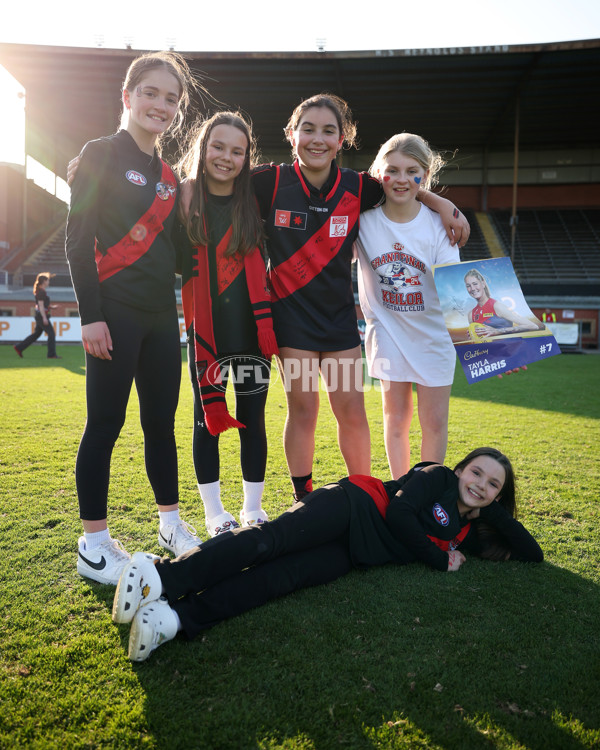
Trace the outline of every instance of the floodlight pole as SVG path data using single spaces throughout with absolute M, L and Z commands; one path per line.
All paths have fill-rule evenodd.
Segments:
M 519 130 L 520 108 L 520 98 L 518 95 L 515 102 L 515 125 L 514 148 L 513 182 L 512 205 L 512 212 L 510 221 L 511 229 L 511 262 L 514 268 L 515 254 L 515 245 L 516 231 L 518 222 L 517 209 L 518 168 L 519 152 Z

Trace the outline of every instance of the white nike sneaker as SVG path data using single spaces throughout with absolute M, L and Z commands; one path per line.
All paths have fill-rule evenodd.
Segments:
M 201 545 L 202 541 L 196 534 L 196 530 L 181 519 L 175 524 L 169 524 L 159 529 L 158 542 L 160 546 L 178 556 L 189 550 Z
M 78 549 L 77 572 L 82 576 L 104 584 L 117 585 L 124 568 L 131 558 L 130 554 L 126 551 L 120 541 L 111 538 L 107 541 L 91 550 L 86 549 L 85 537 L 81 536 L 78 541 Z

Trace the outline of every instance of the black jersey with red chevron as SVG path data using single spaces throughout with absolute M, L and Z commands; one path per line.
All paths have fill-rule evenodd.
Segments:
M 102 320 L 102 299 L 111 299 L 142 310 L 159 311 L 171 308 L 175 303 L 175 252 L 172 240 L 172 230 L 176 215 L 178 185 L 174 173 L 156 154 L 152 156 L 141 151 L 127 131 L 121 130 L 116 134 L 89 142 L 84 148 L 72 189 L 66 241 L 66 250 L 83 324 Z
M 307 183 L 296 163 L 279 165 L 274 196 L 266 224 L 268 240 L 269 272 L 275 329 L 279 345 L 314 351 L 337 351 L 352 348 L 360 344 L 356 321 L 355 304 L 351 281 L 352 246 L 358 231 L 363 176 L 351 170 L 334 167 L 327 183 L 319 190 Z

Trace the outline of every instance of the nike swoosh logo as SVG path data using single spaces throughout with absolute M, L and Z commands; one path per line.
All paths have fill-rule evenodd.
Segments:
M 160 531 L 160 537 L 164 540 L 166 544 L 171 544 L 171 536 L 168 540 Z
M 103 555 L 99 562 L 93 562 L 85 557 L 79 551 L 79 557 L 88 565 L 92 568 L 99 571 L 106 567 L 106 560 Z

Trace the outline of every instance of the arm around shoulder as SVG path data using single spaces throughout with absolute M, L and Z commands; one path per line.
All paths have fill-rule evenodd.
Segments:
M 435 193 L 425 190 L 420 190 L 417 197 L 426 206 L 440 215 L 443 225 L 452 246 L 458 244 L 459 247 L 463 247 L 469 239 L 470 231 L 470 225 L 466 218 L 451 201 Z

